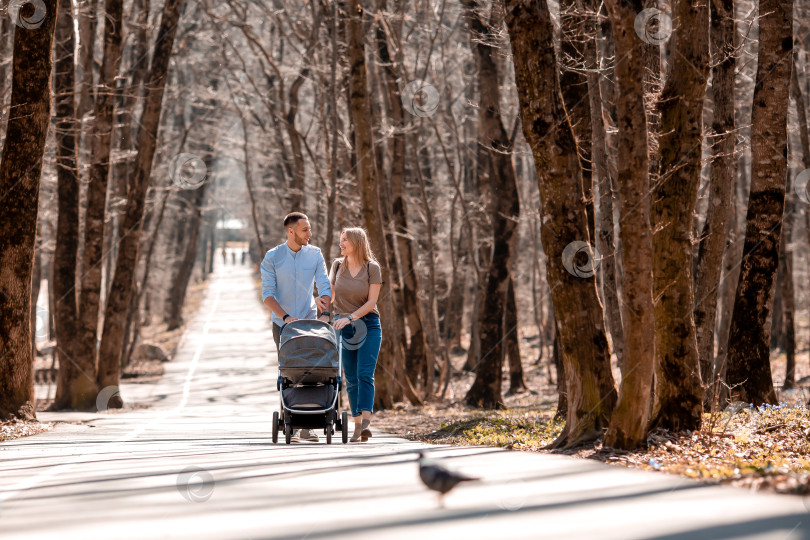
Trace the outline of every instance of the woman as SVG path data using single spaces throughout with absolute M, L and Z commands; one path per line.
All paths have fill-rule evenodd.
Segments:
M 355 426 L 351 442 L 367 441 L 371 434 L 369 427 L 374 402 L 374 373 L 381 343 L 381 329 L 379 315 L 376 305 L 383 281 L 380 266 L 375 259 L 370 247 L 366 231 L 361 228 L 345 228 L 340 235 L 340 250 L 342 257 L 334 261 L 329 276 L 333 293 L 332 308 L 335 318 L 334 326 L 341 340 L 343 365 L 347 382 L 347 390 Z

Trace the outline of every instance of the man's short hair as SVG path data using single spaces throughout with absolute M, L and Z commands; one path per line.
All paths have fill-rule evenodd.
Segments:
M 291 226 L 295 226 L 299 220 L 304 219 L 309 219 L 306 215 L 300 212 L 293 212 L 286 215 L 283 222 L 283 226 L 286 228 Z

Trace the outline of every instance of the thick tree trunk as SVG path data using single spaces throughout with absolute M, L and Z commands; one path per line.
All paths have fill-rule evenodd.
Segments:
M 605 437 L 605 446 L 630 449 L 645 445 L 648 431 L 654 362 L 654 342 L 649 333 L 654 327 L 654 314 L 652 290 L 652 236 L 650 222 L 650 190 L 647 139 L 647 123 L 644 105 L 644 57 L 634 26 L 635 18 L 644 5 L 638 0 L 629 4 L 615 0 L 608 0 L 607 5 L 615 38 L 615 54 L 618 61 L 615 67 L 617 122 L 618 129 L 617 146 L 619 150 L 617 180 L 620 203 L 620 233 L 623 268 L 621 285 L 622 301 L 622 318 L 625 342 L 625 361 L 618 401 Z
M 480 310 L 477 322 L 480 339 L 480 352 L 475 379 L 465 398 L 467 405 L 485 408 L 494 408 L 502 406 L 503 363 L 506 355 L 506 316 L 511 268 L 517 237 L 517 224 L 520 211 L 517 181 L 511 156 L 512 142 L 503 125 L 500 112 L 500 79 L 495 61 L 497 48 L 491 43 L 497 36 L 488 35 L 487 24 L 480 17 L 481 6 L 473 0 L 465 0 L 464 4 L 470 20 L 474 43 L 473 47 L 478 69 L 479 105 L 478 133 L 480 178 L 487 186 L 493 247 L 485 280 L 483 304 L 487 309 Z
M 655 349 L 656 353 L 654 423 L 663 428 L 675 431 L 698 429 L 702 420 L 704 390 L 701 381 L 693 314 L 694 296 L 692 268 L 693 250 L 692 236 L 694 211 L 700 180 L 704 100 L 709 70 L 709 4 L 702 0 L 677 0 L 673 5 L 673 25 L 675 30 L 670 41 L 672 69 L 662 93 L 658 107 L 661 114 L 661 135 L 659 139 L 659 183 L 654 187 L 652 209 L 655 316 Z
M 596 245 L 593 194 L 592 141 L 591 111 L 586 70 L 595 70 L 595 39 L 590 38 L 595 35 L 594 13 L 583 7 L 579 0 L 561 0 L 560 5 L 561 47 L 560 85 L 565 109 L 573 130 L 582 167 L 582 181 L 581 190 L 588 217 L 589 244 Z
M 559 84 L 556 55 L 553 42 L 553 28 L 547 4 L 544 0 L 528 6 L 522 2 L 506 0 L 506 21 L 510 36 L 525 136 L 532 148 L 542 203 L 540 214 L 542 218 L 541 239 L 546 257 L 547 275 L 560 332 L 560 341 L 566 378 L 568 409 L 565 442 L 569 445 L 598 436 L 607 423 L 616 401 L 615 385 L 610 368 L 610 360 L 601 305 L 598 299 L 595 279 L 591 270 L 596 263 L 591 259 L 583 265 L 581 261 L 565 260 L 573 242 L 584 242 L 589 238 L 587 209 L 581 198 L 582 173 L 573 132 L 564 110 Z M 591 256 L 590 249 L 583 248 L 578 255 Z
M 695 305 L 694 314 L 702 381 L 707 388 L 714 384 L 716 375 L 714 348 L 718 293 L 725 249 L 732 219 L 736 170 L 735 143 L 736 139 L 734 110 L 735 104 L 735 65 L 736 61 L 734 0 L 715 0 L 710 2 L 711 12 L 712 99 L 714 107 L 712 122 L 712 153 L 711 182 L 704 236 L 700 243 L 695 283 Z
M 79 327 L 75 351 L 77 362 L 83 365 L 96 362 L 96 355 L 99 323 L 106 199 L 110 165 L 115 79 L 119 69 L 123 39 L 122 32 L 123 0 L 105 0 L 104 33 L 104 58 L 98 84 L 96 88 L 94 117 L 89 142 L 92 152 L 86 198 L 84 245 L 79 306 Z
M 168 76 L 169 62 L 180 15 L 184 0 L 166 0 L 152 60 L 145 104 L 141 118 L 137 141 L 138 155 L 127 195 L 127 201 L 119 239 L 119 248 L 113 280 L 105 311 L 104 330 L 99 355 L 99 383 L 101 387 L 117 386 L 119 381 L 126 318 L 134 285 L 134 280 L 139 258 L 141 229 L 145 205 L 145 197 L 150 177 L 157 141 L 157 136 L 164 90 Z M 119 393 L 107 404 L 111 408 L 119 408 L 124 405 Z
M 773 284 L 779 261 L 779 247 L 785 201 L 785 190 L 787 175 L 787 117 L 792 60 L 793 0 L 760 0 L 760 29 L 757 74 L 753 100 L 751 136 L 752 153 L 751 186 L 746 223 L 745 243 L 729 338 L 727 383 L 731 387 L 729 398 L 757 404 L 776 402 L 769 357 L 770 316 L 773 292 Z
M 51 108 L 52 47 L 57 15 L 57 0 L 43 0 L 45 11 L 42 20 L 33 20 L 33 4 L 26 4 L 20 10 L 14 36 L 10 114 L 6 128 L 6 138 L 0 162 L 0 191 L 3 195 L 3 211 L 0 215 L 0 328 L 0 420 L 14 417 L 35 419 L 30 309 L 32 289 L 32 275 L 37 226 L 40 179 Z
M 54 84 L 55 93 L 57 178 L 58 182 L 58 213 L 53 274 L 53 289 L 56 301 L 55 318 L 57 349 L 59 368 L 55 400 L 52 407 L 57 410 L 62 409 L 94 410 L 99 389 L 96 382 L 96 369 L 94 357 L 79 356 L 75 353 L 78 323 L 76 276 L 79 234 L 79 202 L 80 182 L 77 151 L 77 136 L 80 124 L 76 116 L 74 62 L 74 20 L 71 0 L 60 0 L 54 50 L 56 54 Z
M 373 249 L 382 268 L 384 280 L 387 273 L 387 256 L 375 163 L 372 136 L 372 128 L 373 122 L 367 87 L 368 75 L 366 67 L 363 23 L 365 11 L 361 0 L 351 0 L 346 22 L 347 28 L 349 70 L 349 108 L 350 118 L 355 130 L 355 147 L 357 184 L 360 190 L 363 220 L 368 231 Z M 387 333 L 384 325 L 383 330 L 383 340 L 375 378 L 376 383 L 375 406 L 382 408 L 390 408 L 393 404 L 393 385 L 399 382 L 393 369 L 402 364 L 402 351 L 398 348 L 399 341 Z M 391 298 L 383 291 L 380 297 L 379 306 L 383 325 L 399 315 L 393 308 Z

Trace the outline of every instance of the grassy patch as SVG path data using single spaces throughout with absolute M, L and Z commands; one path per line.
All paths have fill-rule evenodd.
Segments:
M 527 411 L 503 410 L 476 414 L 470 418 L 441 424 L 440 429 L 426 435 L 424 439 L 430 442 L 466 445 L 481 445 L 505 447 L 528 450 L 541 448 L 555 439 L 565 425 L 563 421 L 555 421 L 549 412 L 536 410 Z

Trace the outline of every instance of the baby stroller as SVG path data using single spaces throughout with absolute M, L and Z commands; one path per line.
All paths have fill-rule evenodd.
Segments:
M 339 397 L 341 386 L 341 357 L 334 329 L 326 322 L 308 319 L 292 321 L 281 328 L 279 346 L 279 371 L 277 387 L 280 391 L 280 411 L 273 412 L 272 439 L 274 443 L 278 442 L 278 433 L 282 429 L 288 445 L 291 441 L 292 434 L 295 429 L 323 429 L 326 436 L 326 443 L 330 445 L 335 426 L 340 430 L 343 444 L 348 443 L 348 416 L 346 411 L 338 417 Z

